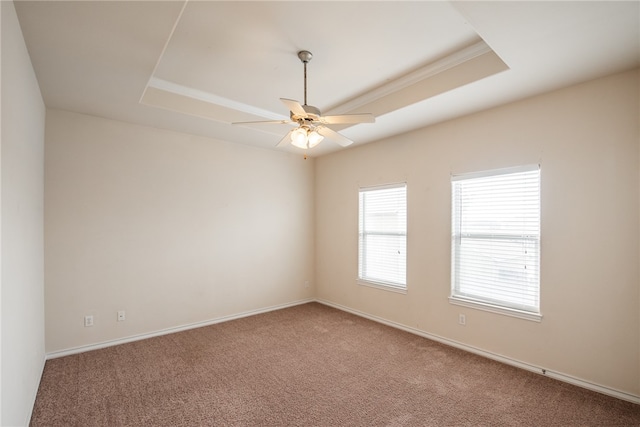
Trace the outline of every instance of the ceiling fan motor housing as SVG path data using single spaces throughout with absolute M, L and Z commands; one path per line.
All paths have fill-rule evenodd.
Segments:
M 318 121 L 321 115 L 321 113 L 319 109 L 313 106 L 307 105 L 306 104 L 301 106 L 304 110 L 306 114 L 305 116 L 298 115 L 293 112 L 290 112 L 290 116 L 293 121 L 300 123 L 300 120 L 305 121 Z

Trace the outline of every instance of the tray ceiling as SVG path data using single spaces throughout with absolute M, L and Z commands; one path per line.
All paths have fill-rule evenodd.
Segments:
M 232 126 L 231 122 L 289 117 L 279 98 L 303 100 L 303 67 L 296 55 L 299 50 L 310 50 L 314 56 L 308 67 L 308 102 L 328 114 L 370 112 L 377 116 L 377 123 L 338 128 L 358 145 L 582 81 L 640 65 L 640 11 L 638 2 L 453 2 L 424 1 L 394 2 L 146 1 L 16 1 L 16 9 L 46 106 L 271 149 L 289 129 L 287 125 Z M 323 155 L 343 148 L 326 140 L 307 154 Z M 283 148 L 298 153 L 295 147 Z

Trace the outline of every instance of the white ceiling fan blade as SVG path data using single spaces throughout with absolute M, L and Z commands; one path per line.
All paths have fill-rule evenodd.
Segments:
M 353 143 L 353 141 L 347 138 L 335 131 L 327 127 L 322 126 L 315 129 L 321 135 L 331 140 L 344 147 L 345 147 Z
M 342 115 L 324 116 L 320 118 L 320 122 L 327 124 L 345 124 L 368 123 L 375 123 L 375 118 L 372 114 L 368 113 L 363 113 L 361 114 L 348 114 Z
M 237 122 L 233 122 L 230 124 L 234 125 L 255 124 L 294 124 L 296 123 L 289 120 L 269 120 L 267 121 L 251 121 Z
M 291 129 L 280 141 L 277 145 L 277 147 L 281 147 L 291 143 L 291 136 L 290 138 L 291 133 L 296 129 L 294 128 L 295 129 Z
M 306 117 L 307 113 L 306 112 L 302 106 L 298 101 L 282 98 L 280 98 L 281 102 L 283 102 L 292 113 L 298 116 L 305 117 Z

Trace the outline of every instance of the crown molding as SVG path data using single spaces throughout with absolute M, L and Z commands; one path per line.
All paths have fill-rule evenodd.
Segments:
M 256 116 L 266 118 L 272 120 L 289 120 L 289 117 L 263 109 L 226 98 L 204 91 L 154 77 L 149 80 L 148 87 L 150 87 L 170 93 L 216 105 L 229 109 L 242 112 Z
M 339 105 L 333 107 L 326 113 L 327 115 L 343 113 L 354 111 L 366 105 L 430 78 L 471 60 L 486 54 L 495 52 L 482 40 L 481 41 L 455 52 L 434 62 L 430 63 L 399 78 L 384 84 L 376 88 Z

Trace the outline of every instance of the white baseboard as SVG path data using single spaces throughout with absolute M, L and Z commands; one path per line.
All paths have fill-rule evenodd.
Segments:
M 287 303 L 243 312 L 236 314 L 225 316 L 194 323 L 178 326 L 156 331 L 98 343 L 89 345 L 76 347 L 49 353 L 46 354 L 46 360 L 52 359 L 99 349 L 155 337 L 183 331 L 211 325 L 277 310 L 316 301 L 312 298 Z
M 414 334 L 460 349 L 509 365 L 546 376 L 574 385 L 610 396 L 637 404 L 640 404 L 640 396 L 621 391 L 587 381 L 565 374 L 536 366 L 462 343 L 422 331 L 417 329 L 357 310 L 335 303 L 321 299 L 316 299 L 317 302 L 346 312 Z

